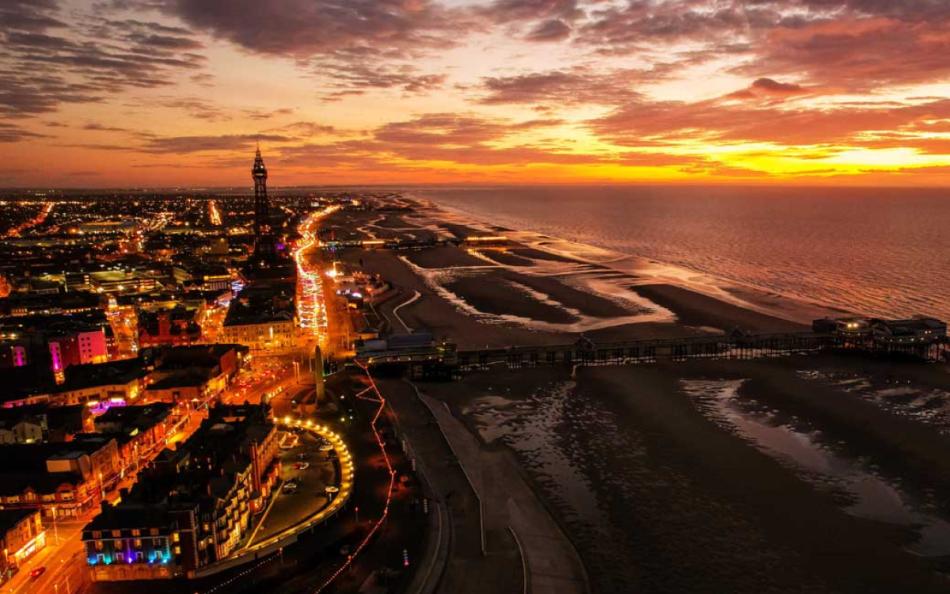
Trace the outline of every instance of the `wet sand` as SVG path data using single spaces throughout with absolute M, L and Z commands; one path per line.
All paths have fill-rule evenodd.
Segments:
M 516 272 L 506 271 L 502 277 L 507 280 L 530 288 L 545 295 L 569 308 L 575 309 L 586 315 L 603 318 L 622 316 L 638 312 L 645 309 L 628 306 L 623 306 L 598 294 L 583 291 L 563 282 L 556 277 L 521 274 Z
M 460 248 L 452 246 L 440 246 L 417 251 L 407 251 L 403 255 L 416 265 L 425 268 L 443 268 L 459 266 L 486 266 L 486 262 L 472 255 Z
M 756 332 L 789 332 L 806 331 L 808 327 L 797 323 L 745 309 L 729 303 L 672 285 L 639 285 L 632 287 L 636 292 L 650 300 L 673 311 L 681 323 L 694 326 L 709 326 L 729 331 L 735 328 Z
M 445 287 L 457 295 L 470 305 L 480 311 L 500 315 L 508 315 L 554 323 L 570 323 L 578 319 L 567 311 L 549 304 L 539 302 L 506 280 L 501 275 L 488 273 L 462 277 L 444 284 Z
M 524 247 L 517 247 L 509 250 L 516 255 L 531 259 L 546 260 L 558 262 L 572 263 L 573 262 L 580 262 L 579 260 L 532 248 Z
M 847 432 L 824 421 L 825 416 L 849 401 L 793 384 L 796 369 L 786 361 L 754 362 L 704 362 L 700 364 L 589 368 L 579 370 L 575 384 L 563 369 L 543 369 L 495 372 L 468 376 L 459 384 L 426 387 L 435 396 L 450 402 L 472 430 L 481 434 L 488 447 L 510 446 L 581 552 L 597 592 L 942 592 L 950 583 L 930 567 L 940 560 L 920 558 L 902 550 L 912 536 L 906 528 L 858 518 L 844 512 L 838 499 L 807 482 L 793 470 L 755 448 L 734 433 L 703 416 L 681 389 L 680 378 L 753 377 L 748 389 L 774 405 L 784 407 L 789 394 L 808 401 L 808 407 L 789 408 L 789 413 L 812 419 L 833 439 L 844 438 Z M 902 449 L 907 432 L 898 430 L 888 415 L 866 412 L 852 416 L 849 425 L 875 435 L 848 441 L 861 453 L 878 462 L 876 443 Z M 899 476 L 922 487 L 935 488 L 942 480 L 943 466 L 935 466 L 927 473 L 907 471 Z M 922 460 L 950 451 L 932 435 L 914 451 L 901 449 L 900 459 L 918 455 Z M 836 362 L 808 361 L 820 368 Z
M 343 260 L 349 262 L 363 261 L 364 267 L 367 271 L 380 274 L 408 295 L 417 290 L 422 296 L 419 300 L 400 309 L 399 314 L 412 328 L 429 330 L 437 339 L 446 338 L 455 341 L 459 348 L 502 347 L 513 344 L 560 344 L 571 340 L 568 335 L 552 333 L 537 332 L 513 325 L 489 324 L 460 311 L 453 305 L 440 296 L 419 276 L 393 252 L 349 250 L 338 255 Z M 391 319 L 391 311 L 402 299 L 387 300 L 380 308 L 381 314 Z
M 503 250 L 489 250 L 479 250 L 479 252 L 482 256 L 486 257 L 495 262 L 510 266 L 531 266 L 534 262 L 530 259 L 519 256 L 509 251 Z

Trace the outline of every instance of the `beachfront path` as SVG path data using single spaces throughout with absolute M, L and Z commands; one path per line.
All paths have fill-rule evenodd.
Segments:
M 420 402 L 437 422 L 437 426 L 427 425 L 431 430 L 440 430 L 452 457 L 457 457 L 463 475 L 476 497 L 475 504 L 481 503 L 481 518 L 477 507 L 471 510 L 482 526 L 477 536 L 483 539 L 486 560 L 498 556 L 509 558 L 513 552 L 524 570 L 517 573 L 517 583 L 508 583 L 506 588 L 494 591 L 578 594 L 589 592 L 586 572 L 575 549 L 521 473 L 511 451 L 497 448 L 488 448 L 457 419 L 443 402 L 425 395 L 424 391 L 412 384 L 417 407 Z M 419 410 L 411 411 L 411 403 L 407 402 L 403 390 L 394 390 L 401 393 L 390 401 L 399 413 L 402 408 L 406 414 L 418 414 Z M 506 563 L 488 563 L 489 574 L 479 573 L 478 581 L 504 567 Z M 444 579 L 440 591 L 455 591 L 446 588 L 450 579 Z M 452 561 L 445 575 L 449 578 Z M 412 444 L 414 435 L 406 434 Z M 392 387 L 395 382 L 387 382 Z

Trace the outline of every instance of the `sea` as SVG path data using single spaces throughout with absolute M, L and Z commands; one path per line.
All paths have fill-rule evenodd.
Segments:
M 950 320 L 950 189 L 648 186 L 470 186 L 415 189 L 410 194 L 483 223 L 520 231 L 531 231 L 568 241 L 640 257 L 701 274 L 734 285 L 801 302 L 862 315 L 897 318 L 922 314 Z

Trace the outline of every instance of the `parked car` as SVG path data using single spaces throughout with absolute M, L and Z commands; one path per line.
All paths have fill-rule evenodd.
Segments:
M 34 569 L 30 572 L 30 579 L 35 580 L 45 573 L 47 567 L 41 566 Z

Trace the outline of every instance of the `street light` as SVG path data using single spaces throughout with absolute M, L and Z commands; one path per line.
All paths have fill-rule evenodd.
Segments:
M 53 521 L 54 535 L 55 543 L 59 545 L 58 531 L 57 518 L 56 509 L 55 505 L 51 507 Z

